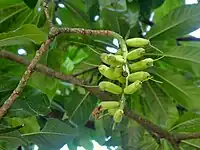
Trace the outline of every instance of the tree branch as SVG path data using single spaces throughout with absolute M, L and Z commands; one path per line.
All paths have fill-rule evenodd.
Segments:
M 155 136 L 156 141 L 158 142 L 159 139 L 164 138 L 170 142 L 172 145 L 172 142 L 175 148 L 178 149 L 177 147 L 181 140 L 194 139 L 200 138 L 200 133 L 179 134 L 173 134 L 166 131 L 161 128 L 150 121 L 149 121 L 133 111 L 125 110 L 125 115 L 130 118 L 134 120 L 147 130 L 150 134 Z M 103 100 L 116 100 L 116 98 L 112 96 L 108 93 L 103 92 L 97 87 L 85 87 L 83 86 L 84 82 L 70 75 L 66 75 L 60 72 L 58 72 L 52 69 L 45 66 L 46 65 L 37 64 L 34 70 L 42 73 L 45 74 L 50 77 L 59 79 L 60 80 L 67 82 L 69 82 L 76 85 L 82 86 L 88 90 L 92 94 Z M 18 63 L 23 64 L 28 66 L 30 63 L 31 62 L 25 59 L 21 56 L 16 55 L 10 52 L 3 50 L 0 51 L 0 56 L 1 58 L 5 58 L 9 60 L 14 61 Z
M 97 87 L 90 87 L 85 86 L 83 81 L 74 77 L 75 76 L 70 75 L 66 75 L 60 72 L 58 72 L 51 68 L 44 66 L 46 65 L 37 64 L 35 68 L 33 69 L 41 73 L 45 74 L 50 77 L 59 79 L 60 80 L 67 82 L 69 82 L 76 85 L 81 86 L 85 88 L 92 94 L 103 100 L 116 100 L 116 97 L 108 93 L 103 92 Z M 28 66 L 30 63 L 31 62 L 25 59 L 21 56 L 16 55 L 10 52 L 3 50 L 0 51 L 0 56 L 1 58 L 5 58 L 9 60 L 14 61 L 21 64 Z
M 90 67 L 79 72 L 73 74 L 74 77 L 75 75 L 75 77 L 90 71 L 97 69 L 97 67 L 95 66 L 91 66 L 93 67 Z
M 141 116 L 133 111 L 127 110 L 125 110 L 125 115 L 130 118 L 134 120 L 143 127 L 152 135 L 152 133 L 156 134 L 156 136 L 160 138 L 164 138 L 169 141 L 169 142 L 173 147 L 175 150 L 179 150 L 179 147 L 176 139 L 173 134 L 169 133 L 171 132 L 166 131 L 152 122 L 146 119 L 145 119 Z

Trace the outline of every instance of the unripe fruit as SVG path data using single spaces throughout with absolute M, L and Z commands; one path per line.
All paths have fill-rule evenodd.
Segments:
M 103 63 L 104 62 L 106 64 L 113 66 L 115 66 L 120 65 L 125 63 L 125 59 L 124 61 L 123 56 L 119 55 L 115 55 L 111 54 L 102 53 L 100 57 Z
M 120 105 L 120 103 L 116 101 L 104 101 L 99 104 L 103 109 L 111 109 L 118 108 Z
M 103 81 L 99 83 L 99 87 L 101 90 L 109 92 L 115 94 L 121 94 L 122 92 L 122 88 L 119 86 L 111 82 L 105 81 Z
M 138 80 L 136 81 L 125 88 L 124 91 L 125 94 L 133 94 L 134 93 L 142 87 L 142 82 Z
M 142 81 L 146 80 L 150 78 L 150 74 L 148 72 L 140 71 L 138 72 L 136 72 L 129 75 L 128 78 L 129 81 L 133 82 L 137 80 Z
M 130 38 L 132 39 L 127 39 L 126 42 L 127 45 L 131 47 L 143 47 L 147 46 L 150 42 L 148 39 L 140 38 Z
M 123 118 L 124 112 L 122 109 L 118 109 L 115 113 L 113 117 L 114 122 L 117 123 L 121 122 L 122 118 Z
M 121 75 L 122 70 L 120 73 L 120 70 L 115 70 L 115 68 L 111 68 L 105 65 L 100 65 L 98 68 L 99 72 L 107 78 L 113 80 L 117 80 Z
M 117 79 L 121 84 L 122 82 L 122 84 L 126 82 L 126 78 L 122 76 Z
M 145 49 L 141 48 L 138 48 L 133 50 L 127 54 L 127 59 L 129 60 L 133 60 L 137 59 L 141 57 L 145 54 Z
M 139 61 L 135 63 L 129 65 L 130 68 L 132 72 L 137 71 L 144 70 L 152 66 L 153 66 L 153 59 L 149 58 L 146 58 L 146 59 Z
M 121 49 L 117 49 L 119 50 L 114 54 L 118 55 L 121 55 L 122 53 Z
M 108 109 L 108 111 L 109 115 L 113 116 L 117 110 L 118 109 Z

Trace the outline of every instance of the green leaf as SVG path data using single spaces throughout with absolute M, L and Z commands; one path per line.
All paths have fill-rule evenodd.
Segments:
M 60 149 L 62 146 L 68 142 L 69 142 L 77 135 L 76 130 L 77 129 L 73 128 L 67 124 L 59 120 L 55 119 L 49 119 L 47 122 L 46 126 L 43 128 L 41 132 L 37 132 L 33 133 L 23 134 L 23 137 L 34 143 L 39 146 L 47 146 L 48 144 L 48 147 Z
M 156 73 L 154 73 L 153 72 L 154 76 L 158 77 L 159 80 L 163 82 L 160 86 L 161 87 L 166 91 L 167 91 L 170 96 L 174 98 L 177 102 L 186 108 L 190 109 L 191 110 L 198 110 L 200 106 L 198 102 L 199 100 L 200 92 L 200 88 L 199 88 L 190 80 L 186 80 L 184 76 L 176 72 L 171 71 L 164 69 L 158 68 L 158 66 L 156 69 Z
M 199 10 L 200 8 L 200 4 L 196 4 L 192 5 L 185 5 L 181 7 L 176 9 L 170 13 L 154 25 L 148 33 L 146 37 L 152 40 L 160 40 L 173 39 L 182 36 L 191 32 L 199 28 L 200 26 L 200 14 Z
M 74 63 L 68 56 L 63 63 L 61 67 L 61 71 L 65 73 L 66 74 L 71 74 L 73 71 L 74 67 Z
M 191 150 L 195 150 L 200 149 L 200 140 L 198 139 L 194 139 L 196 140 L 185 140 L 181 141 L 180 147 L 183 148 L 180 150 L 186 150 L 190 149 Z
M 128 124 L 125 130 L 121 131 L 121 137 L 122 145 L 120 146 L 124 147 L 122 148 L 128 150 L 139 149 L 140 143 L 142 140 L 143 142 L 144 129 L 138 124 L 134 121 L 133 120 L 129 120 Z
M 165 0 L 163 4 L 154 11 L 154 15 L 153 22 L 157 23 L 157 22 L 169 13 L 174 9 L 180 7 L 180 6 L 185 4 L 185 1 L 183 0 Z
M 13 31 L 5 33 L 1 33 L 0 36 L 0 47 L 5 46 L 15 45 L 26 44 L 30 42 L 32 42 L 36 44 L 40 44 L 47 39 L 47 35 L 34 25 L 28 24 L 26 25 L 24 25 L 17 29 Z
M 45 75 L 38 72 L 34 72 L 30 79 L 28 83 L 31 87 L 39 89 L 42 93 L 46 94 L 50 100 L 55 96 L 57 88 L 58 88 L 58 80 L 53 78 L 51 78 Z
M 89 118 L 90 115 L 93 109 L 96 107 L 97 99 L 95 96 L 91 95 L 87 92 L 86 94 L 79 93 L 79 92 L 76 87 L 74 90 L 70 91 L 68 95 L 63 95 L 65 96 L 58 95 L 54 97 L 54 100 L 59 103 L 63 104 L 64 107 L 70 120 L 71 120 L 77 124 L 80 125 L 84 125 Z
M 169 131 L 178 132 L 200 132 L 200 115 L 192 112 L 185 112 L 174 124 Z
M 38 1 L 39 0 L 23 0 L 29 8 L 33 9 L 33 7 L 34 9 L 36 5 Z
M 164 55 L 164 57 L 162 60 L 173 66 L 182 70 L 190 72 L 194 74 L 198 77 L 200 73 L 198 70 L 200 69 L 200 60 L 199 62 L 200 52 L 199 47 L 191 46 L 164 46 L 159 48 L 165 53 L 163 54 L 146 54 L 151 57 L 152 56 L 160 56 Z
M 42 93 L 37 89 L 34 89 L 29 87 L 25 89 L 22 95 L 21 99 L 25 101 L 26 101 L 30 108 L 34 110 L 36 112 L 41 115 L 46 115 L 51 111 L 50 108 L 50 101 L 46 95 Z
M 14 147 L 15 149 L 19 146 L 22 145 L 26 145 L 28 144 L 27 140 L 23 138 L 19 132 L 20 131 L 15 131 L 8 133 L 4 134 L 0 134 L 0 145 L 4 147 L 10 147 L 11 144 L 13 149 Z
M 40 131 L 40 127 L 37 122 L 37 120 L 35 116 L 31 116 L 33 117 L 24 118 L 20 118 L 18 117 L 8 118 L 7 120 L 9 124 L 13 127 L 15 127 L 23 124 L 24 126 L 20 129 L 19 129 L 21 133 L 27 133 L 38 132 Z

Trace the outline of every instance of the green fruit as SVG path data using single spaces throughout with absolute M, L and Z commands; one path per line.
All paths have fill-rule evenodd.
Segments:
M 148 39 L 140 38 L 130 38 L 132 39 L 127 39 L 126 42 L 127 45 L 131 47 L 143 47 L 147 46 L 150 42 Z
M 126 78 L 122 76 L 117 79 L 121 84 L 122 82 L 122 84 L 126 82 Z
M 98 68 L 99 72 L 107 78 L 112 80 L 116 80 L 120 77 L 122 73 L 121 74 L 122 70 L 120 73 L 120 70 L 115 70 L 115 68 L 111 68 L 105 65 L 100 65 Z
M 121 49 L 117 49 L 119 50 L 114 54 L 118 55 L 122 55 L 122 53 Z
M 133 94 L 134 93 L 142 87 L 142 82 L 138 80 L 136 81 L 125 88 L 124 91 L 125 94 Z
M 118 109 L 114 114 L 113 119 L 115 123 L 117 123 L 121 122 L 122 118 L 123 118 L 124 112 L 122 109 Z
M 99 83 L 99 87 L 101 90 L 109 92 L 115 94 L 121 94 L 122 92 L 122 88 L 119 86 L 111 82 L 105 81 L 103 81 Z
M 128 78 L 129 81 L 133 82 L 137 80 L 142 81 L 146 80 L 150 78 L 150 74 L 148 72 L 140 71 L 138 72 L 136 72 L 129 75 Z
M 108 109 L 108 111 L 109 115 L 113 116 L 117 110 L 118 109 Z
M 123 56 L 119 55 L 115 55 L 111 54 L 102 53 L 100 57 L 103 63 L 104 62 L 106 64 L 113 66 L 117 66 L 125 63 L 125 59 L 124 61 Z
M 99 104 L 103 109 L 111 109 L 118 108 L 120 105 L 120 103 L 116 101 L 104 101 Z
M 153 66 L 153 59 L 149 58 L 146 58 L 146 59 L 139 61 L 135 63 L 129 65 L 130 68 L 132 72 L 137 71 L 144 70 L 148 68 Z
M 145 49 L 141 48 L 138 48 L 133 50 L 127 54 L 127 59 L 129 60 L 133 60 L 137 59 L 141 57 L 145 54 Z

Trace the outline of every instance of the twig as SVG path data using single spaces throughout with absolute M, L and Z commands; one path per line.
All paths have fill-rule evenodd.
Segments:
M 43 5 L 44 11 L 46 18 L 47 21 L 50 27 L 50 30 L 53 26 L 53 24 L 49 14 L 48 7 L 48 6 L 49 1 L 48 0 L 44 0 Z
M 82 70 L 79 72 L 73 74 L 74 77 L 78 76 L 87 72 L 97 69 L 97 67 L 95 66 L 91 67 L 90 67 L 86 69 Z
M 110 95 L 110 94 L 103 92 L 97 87 L 86 87 L 82 85 L 84 85 L 84 82 L 81 80 L 74 77 L 70 75 L 66 75 L 60 72 L 58 72 L 54 70 L 51 68 L 46 67 L 45 65 L 37 64 L 35 68 L 33 69 L 41 73 L 45 74 L 50 77 L 59 79 L 60 80 L 67 82 L 69 82 L 76 85 L 82 86 L 85 88 L 92 94 L 103 100 L 113 100 L 117 98 L 115 97 Z M 23 64 L 27 66 L 30 64 L 30 61 L 29 61 L 25 59 L 21 56 L 16 55 L 10 52 L 3 50 L 1 50 L 0 53 L 0 57 L 3 58 L 10 59 L 8 60 L 14 61 L 18 63 Z
M 136 121 L 137 122 L 147 130 L 153 137 L 154 134 L 156 141 L 157 141 L 162 138 L 173 140 L 174 140 L 174 143 L 179 144 L 181 140 L 194 139 L 200 138 L 200 134 L 199 132 L 195 133 L 182 134 L 174 133 L 172 137 L 172 134 L 164 130 L 158 126 L 147 120 L 138 114 L 134 113 L 136 112 L 129 111 L 125 111 L 126 116 Z M 62 73 L 56 71 L 43 65 L 39 64 L 38 63 L 34 69 L 35 70 L 44 74 L 48 75 L 49 77 L 56 78 L 63 81 L 72 83 L 73 84 L 81 86 L 83 83 L 84 82 L 70 75 L 66 75 Z M 0 51 L 0 56 L 1 58 L 5 58 L 18 63 L 23 64 L 28 66 L 30 63 L 30 61 L 26 60 L 21 56 L 16 55 L 10 52 L 3 50 Z M 101 91 L 97 88 L 91 87 L 85 87 L 91 94 L 95 95 L 99 98 L 103 100 L 116 100 L 115 97 L 113 97 L 107 93 L 105 93 Z
M 47 39 L 42 45 L 39 50 L 36 51 L 36 55 L 35 56 L 32 60 L 30 64 L 27 68 L 27 69 L 23 75 L 18 85 L 11 95 L 9 97 L 4 103 L 1 107 L 0 110 L 0 119 L 5 115 L 7 111 L 12 105 L 23 90 L 26 85 L 27 82 L 33 72 L 33 70 L 35 67 L 37 63 L 40 59 L 42 55 L 48 48 L 53 39 L 51 38 L 52 39 Z

